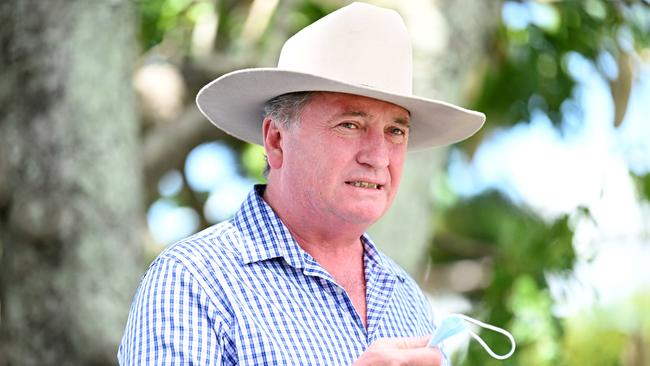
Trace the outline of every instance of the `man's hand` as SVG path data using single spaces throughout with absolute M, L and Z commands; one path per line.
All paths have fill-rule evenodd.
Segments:
M 429 335 L 424 337 L 406 338 L 390 338 L 380 339 L 369 347 L 352 366 L 379 365 L 384 365 L 397 366 L 401 365 L 418 366 L 440 366 L 442 357 L 440 351 L 436 348 L 427 347 L 427 343 L 430 339 Z

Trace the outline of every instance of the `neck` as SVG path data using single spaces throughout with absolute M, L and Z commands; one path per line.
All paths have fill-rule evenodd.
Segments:
M 328 262 L 335 259 L 341 259 L 355 255 L 362 255 L 363 251 L 360 239 L 367 227 L 360 225 L 352 224 L 331 218 L 311 214 L 307 210 L 298 210 L 288 207 L 289 200 L 274 189 L 274 185 L 268 184 L 263 198 L 280 218 L 302 248 L 320 262 Z

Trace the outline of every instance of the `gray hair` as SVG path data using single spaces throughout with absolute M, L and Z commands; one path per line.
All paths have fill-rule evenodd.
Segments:
M 300 115 L 304 106 L 310 101 L 314 92 L 308 91 L 304 92 L 295 92 L 283 94 L 275 97 L 266 102 L 264 106 L 264 118 L 268 117 L 279 123 L 286 128 L 290 127 L 295 122 L 300 122 Z
M 303 109 L 311 99 L 312 95 L 316 92 L 307 91 L 303 92 L 295 92 L 283 94 L 275 97 L 266 102 L 264 106 L 263 113 L 263 118 L 270 118 L 278 123 L 285 129 L 290 128 L 300 122 L 301 113 Z M 270 167 L 267 160 L 266 166 L 263 172 L 264 177 L 267 178 Z

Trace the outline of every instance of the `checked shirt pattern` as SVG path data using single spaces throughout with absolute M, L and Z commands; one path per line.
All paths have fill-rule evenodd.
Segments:
M 375 341 L 384 337 L 404 337 L 428 335 L 434 331 L 434 320 L 430 305 L 414 281 L 388 257 L 380 253 L 367 235 L 363 236 L 367 307 L 367 329 L 363 324 L 345 291 L 336 282 L 333 277 L 296 243 L 283 223 L 262 198 L 264 185 L 255 187 L 232 219 L 212 227 L 170 246 L 154 260 L 144 277 L 133 301 L 118 355 L 120 365 L 350 365 Z M 449 365 L 445 355 L 444 365 Z

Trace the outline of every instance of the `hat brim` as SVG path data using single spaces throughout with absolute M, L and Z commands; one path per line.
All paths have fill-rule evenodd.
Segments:
M 222 76 L 203 87 L 197 95 L 196 102 L 201 112 L 216 126 L 237 138 L 255 144 L 263 145 L 262 127 L 262 115 L 265 102 L 275 97 L 286 93 L 305 91 L 324 91 L 346 93 L 364 96 L 393 103 L 410 111 L 411 123 L 408 151 L 412 151 L 451 144 L 468 138 L 481 128 L 485 120 L 484 114 L 441 101 L 413 96 L 402 95 L 390 93 L 367 86 L 351 84 L 310 74 L 273 68 L 256 68 L 235 71 Z

